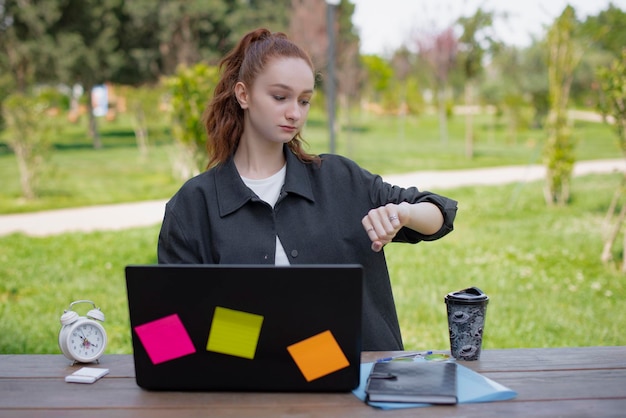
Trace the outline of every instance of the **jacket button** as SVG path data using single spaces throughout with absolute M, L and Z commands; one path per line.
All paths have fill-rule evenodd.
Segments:
M 296 250 L 292 250 L 291 252 L 291 256 L 295 258 L 296 257 L 298 256 L 298 251 Z

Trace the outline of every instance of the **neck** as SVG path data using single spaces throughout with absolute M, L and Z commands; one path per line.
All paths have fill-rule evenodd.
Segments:
M 253 145 L 245 141 L 241 141 L 234 155 L 234 161 L 238 171 L 241 176 L 251 179 L 264 179 L 278 172 L 285 165 L 285 157 L 283 153 L 283 144 L 279 143 L 271 144 L 261 147 L 257 144 Z

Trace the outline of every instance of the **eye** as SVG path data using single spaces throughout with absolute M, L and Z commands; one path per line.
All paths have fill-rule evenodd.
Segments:
M 301 105 L 306 106 L 310 105 L 310 99 L 303 99 L 300 101 Z
M 280 101 L 281 101 L 285 100 L 285 96 L 277 95 L 275 95 L 273 96 L 275 100 Z

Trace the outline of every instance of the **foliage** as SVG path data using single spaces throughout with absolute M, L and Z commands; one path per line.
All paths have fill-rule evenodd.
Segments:
M 622 151 L 626 157 L 626 48 L 622 50 L 621 59 L 617 57 L 608 68 L 604 67 L 598 69 L 598 75 L 600 80 L 603 99 L 600 105 L 600 109 L 606 117 L 612 117 L 612 123 L 617 134 Z
M 581 34 L 592 40 L 593 49 L 597 49 L 609 52 L 614 58 L 618 58 L 622 53 L 623 48 L 626 44 L 626 11 L 622 10 L 611 2 L 610 2 L 606 10 L 601 11 L 596 15 L 589 16 L 581 24 Z
M 157 81 L 161 76 L 173 74 L 179 65 L 191 66 L 203 60 L 215 62 L 224 50 L 231 47 L 233 43 L 229 38 L 234 28 L 228 25 L 242 8 L 238 3 L 226 0 L 191 0 L 181 1 L 159 0 L 135 0 L 125 2 L 122 17 L 124 17 L 120 38 L 121 46 L 130 54 L 123 71 L 117 72 L 115 80 L 124 81 L 123 77 L 130 71 L 134 75 L 129 81 L 133 84 Z
M 474 135 L 473 112 L 471 109 L 475 104 L 474 93 L 476 80 L 483 73 L 483 59 L 488 49 L 493 49 L 496 42 L 492 35 L 489 33 L 493 25 L 493 13 L 485 12 L 479 7 L 473 16 L 459 18 L 457 22 L 462 27 L 463 32 L 459 39 L 459 52 L 458 56 L 465 78 L 465 104 L 468 108 L 466 115 L 466 157 L 470 158 L 474 158 Z
M 418 53 L 428 65 L 434 84 L 435 91 L 437 92 L 436 99 L 439 117 L 440 134 L 440 138 L 443 143 L 447 143 L 449 139 L 448 134 L 448 117 L 446 111 L 447 94 L 449 79 L 457 62 L 458 48 L 459 44 L 452 27 L 449 27 L 443 30 L 432 32 L 426 32 L 416 39 Z
M 37 198 L 39 182 L 45 170 L 50 144 L 49 137 L 54 125 L 50 114 L 53 110 L 50 100 L 51 96 L 44 93 L 38 96 L 15 93 L 6 98 L 3 103 L 3 115 L 7 126 L 5 134 L 9 145 L 15 154 L 18 166 L 22 196 L 30 200 Z
M 367 81 L 366 85 L 368 86 L 369 91 L 367 92 L 373 101 L 381 101 L 383 95 L 390 88 L 394 75 L 394 71 L 390 64 L 387 61 L 380 57 L 375 55 L 363 55 L 361 59 L 362 64 L 365 69 Z
M 337 70 L 336 73 L 338 93 L 346 102 L 353 103 L 359 99 L 364 76 L 364 71 L 361 65 L 359 46 L 359 37 L 352 23 L 352 17 L 356 6 L 348 0 L 341 0 L 337 7 L 336 28 L 336 45 L 335 50 Z
M 567 109 L 574 69 L 578 64 L 582 56 L 581 46 L 576 43 L 573 37 L 576 18 L 574 9 L 568 5 L 561 15 L 555 22 L 549 31 L 548 38 L 549 57 L 548 62 L 548 73 L 550 100 L 550 110 L 548 118 L 548 140 L 545 148 L 544 161 L 546 168 L 546 183 L 544 191 L 545 200 L 548 205 L 564 205 L 568 203 L 570 196 L 570 180 L 575 160 L 574 153 L 575 143 L 568 125 Z
M 490 51 L 494 51 L 498 44 L 493 33 L 493 13 L 485 11 L 479 7 L 475 13 L 469 17 L 462 17 L 457 20 L 458 25 L 462 27 L 462 33 L 459 38 L 459 47 L 458 60 L 462 67 L 466 79 L 473 79 L 479 75 L 483 70 L 483 63 L 486 53 Z
M 621 60 L 616 58 L 609 68 L 602 68 L 598 71 L 603 95 L 601 110 L 606 119 L 611 118 L 612 125 L 618 137 L 619 144 L 623 154 L 626 158 L 626 48 L 622 52 Z M 617 189 L 607 213 L 607 222 L 612 221 L 615 214 L 619 211 L 619 214 L 605 243 L 601 258 L 602 262 L 608 262 L 613 258 L 612 249 L 626 219 L 626 204 L 622 203 L 621 211 L 618 208 L 620 202 L 626 194 L 626 174 L 622 183 Z M 624 253 L 622 259 L 622 271 L 626 272 L 626 245 L 623 249 Z
M 206 138 L 202 116 L 214 88 L 218 81 L 219 72 L 217 67 L 213 67 L 203 64 L 198 64 L 192 67 L 180 66 L 175 75 L 164 80 L 171 93 L 171 100 L 170 107 L 172 122 L 172 132 L 177 148 L 177 154 L 174 164 L 174 172 L 180 179 L 186 179 L 203 171 L 207 165 L 207 157 L 205 148 Z
M 136 87 L 123 87 L 119 89 L 119 95 L 122 96 L 133 123 L 133 128 L 139 152 L 142 157 L 146 158 L 149 150 L 149 131 L 157 127 L 159 122 L 165 115 L 166 88 L 161 84 L 147 85 Z
M 414 70 L 414 57 L 406 48 L 402 48 L 395 52 L 390 61 L 394 73 L 392 89 L 391 87 L 387 93 L 383 93 L 384 96 L 391 96 L 392 103 L 386 105 L 385 107 L 397 110 L 399 114 L 404 115 L 408 114 L 417 115 L 421 113 L 425 110 L 425 101 L 423 95 L 425 90 L 421 83 L 419 75 Z
M 3 0 L 0 10 L 0 68 L 10 74 L 13 79 L 13 83 L 17 91 L 24 93 L 36 80 L 45 82 L 55 78 L 52 63 L 53 54 L 56 53 L 54 37 L 52 33 L 53 26 L 62 14 L 60 1 L 32 2 L 26 2 L 15 0 Z
M 626 316 L 618 314 L 626 296 L 626 286 L 620 273 L 610 266 L 603 266 L 591 249 L 601 245 L 601 221 L 613 189 L 621 176 L 614 175 L 576 177 L 572 185 L 578 197 L 566 208 L 547 208 L 542 202 L 540 182 L 503 186 L 475 186 L 438 192 L 460 200 L 460 208 L 454 232 L 440 241 L 421 243 L 417 245 L 392 244 L 385 248 L 406 349 L 412 350 L 444 349 L 448 347 L 444 297 L 446 293 L 475 284 L 490 296 L 485 329 L 485 348 L 586 346 L 599 345 L 626 345 Z M 60 353 L 57 342 L 60 316 L 71 301 L 84 298 L 93 300 L 105 312 L 110 344 L 106 354 L 131 352 L 130 333 L 124 279 L 124 267 L 128 264 L 148 264 L 156 262 L 156 246 L 159 225 L 151 227 L 118 231 L 66 234 L 47 237 L 28 237 L 21 234 L 0 237 L 0 345 L 1 353 Z
M 118 33 L 121 25 L 119 17 L 120 10 L 123 6 L 123 0 L 70 0 L 60 3 L 60 16 L 51 29 L 51 33 L 55 41 L 52 61 L 56 72 L 56 80 L 68 86 L 79 84 L 89 96 L 93 87 L 109 81 L 124 61 L 124 53 L 119 47 Z M 89 120 L 89 135 L 92 139 L 94 148 L 102 148 L 102 143 L 98 130 L 96 117 L 93 113 L 92 100 L 87 100 L 87 112 Z
M 173 74 L 180 63 L 190 67 L 201 61 L 212 65 L 251 28 L 265 26 L 274 31 L 285 31 L 312 54 L 322 82 L 327 59 L 326 3 L 321 0 L 142 0 L 125 1 L 65 0 L 28 1 L 3 0 L 0 13 L 0 84 L 12 90 L 24 91 L 35 84 L 46 83 L 50 85 L 65 84 L 69 89 L 79 82 L 88 93 L 91 82 L 99 84 L 104 82 L 137 86 L 156 83 L 161 77 Z M 461 66 L 475 75 L 487 69 L 489 77 L 474 80 L 473 92 L 487 92 L 489 97 L 474 97 L 475 102 L 488 101 L 509 119 L 512 139 L 517 135 L 512 130 L 522 127 L 528 118 L 519 109 L 530 104 L 536 109 L 533 126 L 542 126 L 547 112 L 547 76 L 544 38 L 540 36 L 529 48 L 513 48 L 518 59 L 509 61 L 511 51 L 491 50 L 480 60 L 481 50 L 471 47 L 472 34 L 482 50 L 488 50 L 487 42 L 498 34 L 489 25 L 490 18 L 495 22 L 499 16 L 482 8 L 473 15 L 449 20 L 466 28 L 461 35 L 458 59 L 450 64 L 443 53 L 441 62 L 447 62 L 447 86 L 439 99 L 442 121 L 441 136 L 446 137 L 446 115 L 451 103 L 457 102 L 466 83 Z M 577 24 L 575 36 L 579 40 L 590 40 L 594 48 L 586 53 L 574 74 L 571 88 L 572 104 L 594 106 L 596 89 L 595 69 L 607 63 L 607 56 L 618 54 L 626 35 L 625 12 L 610 4 L 607 9 Z M 348 0 L 342 0 L 336 8 L 336 56 L 339 97 L 344 112 L 364 94 L 372 101 L 358 54 L 359 35 L 351 20 L 356 6 Z M 430 86 L 436 87 L 437 79 L 426 73 L 433 54 L 425 54 L 418 41 L 414 40 L 392 56 L 406 54 L 402 69 L 392 61 L 397 83 L 378 97 L 376 105 L 392 110 L 420 109 L 422 97 L 430 99 Z M 89 126 L 95 147 L 101 145 L 97 136 L 99 129 L 94 118 Z M 415 27 L 417 35 L 425 38 L 434 37 L 436 33 L 421 32 Z M 418 104 L 406 97 L 405 93 L 419 100 Z M 90 105 L 88 94 L 83 97 L 85 105 Z M 409 92 L 409 85 L 419 90 Z M 407 70 L 415 80 L 409 81 Z

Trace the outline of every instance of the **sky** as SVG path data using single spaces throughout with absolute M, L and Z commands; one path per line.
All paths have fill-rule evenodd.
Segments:
M 599 12 L 608 8 L 609 3 L 626 11 L 626 0 L 451 0 L 350 0 L 355 6 L 353 22 L 359 32 L 361 41 L 361 53 L 387 55 L 412 39 L 419 30 L 445 29 L 460 16 L 471 16 L 480 6 L 485 11 L 509 14 L 508 20 L 498 19 L 494 25 L 498 38 L 508 44 L 524 47 L 530 45 L 533 35 L 540 39 L 545 32 L 545 27 L 550 25 L 562 12 L 567 4 L 574 7 L 580 20 L 589 15 L 595 15 Z

